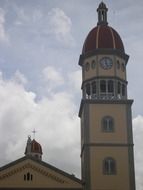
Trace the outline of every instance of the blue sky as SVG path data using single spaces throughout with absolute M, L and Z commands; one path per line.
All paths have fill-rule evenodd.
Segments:
M 42 144 L 44 154 L 42 159 L 70 173 L 75 173 L 78 177 L 80 173 L 80 122 L 77 116 L 81 97 L 81 69 L 78 65 L 78 61 L 84 41 L 88 33 L 97 23 L 97 15 L 96 10 L 100 1 L 88 0 L 18 0 L 0 0 L 0 100 L 1 104 L 0 113 L 0 149 L 6 148 L 0 157 L 1 165 L 23 156 L 27 137 L 34 128 L 38 131 L 36 135 L 37 140 Z M 142 189 L 141 180 L 143 176 L 143 171 L 140 166 L 143 159 L 143 147 L 140 143 L 143 135 L 143 104 L 142 100 L 143 88 L 142 90 L 143 83 L 142 74 L 143 66 L 142 62 L 143 58 L 142 48 L 143 30 L 143 1 L 124 0 L 118 1 L 106 0 L 107 7 L 109 8 L 108 15 L 108 24 L 118 31 L 124 43 L 126 53 L 130 56 L 127 68 L 128 86 L 128 92 L 129 98 L 134 98 L 133 111 L 133 119 L 135 146 L 135 153 L 137 180 L 138 190 Z

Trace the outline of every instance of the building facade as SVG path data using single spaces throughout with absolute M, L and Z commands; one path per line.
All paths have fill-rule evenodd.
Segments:
M 126 68 L 129 56 L 125 52 L 122 40 L 117 32 L 113 28 L 108 25 L 107 18 L 107 12 L 108 10 L 105 4 L 101 2 L 97 10 L 98 14 L 98 21 L 97 26 L 90 31 L 84 43 L 82 53 L 79 60 L 79 64 L 82 68 L 82 97 L 79 115 L 81 119 L 81 151 L 82 179 L 85 183 L 84 189 L 89 190 L 135 190 L 134 158 L 133 153 L 132 119 L 131 110 L 131 106 L 134 100 L 129 100 L 127 96 L 127 85 Z
M 127 92 L 127 83 L 126 68 L 129 57 L 125 52 L 123 43 L 118 33 L 113 28 L 108 25 L 107 16 L 108 9 L 102 1 L 97 9 L 98 17 L 97 26 L 90 31 L 85 40 L 79 60 L 79 64 L 82 69 L 82 98 L 79 112 L 79 116 L 81 120 L 81 174 L 82 172 L 81 180 L 49 164 L 42 161 L 42 147 L 36 140 L 29 137 L 27 143 L 25 151 L 25 156 L 7 165 L 0 168 L 0 189 L 10 190 L 11 189 L 32 189 L 63 190 L 67 189 L 71 190 L 135 190 L 134 158 L 133 149 L 132 120 L 131 108 L 133 100 L 128 99 Z
M 82 190 L 82 181 L 74 176 L 67 173 L 49 164 L 42 161 L 42 148 L 40 144 L 34 139 L 32 141 L 30 137 L 28 137 L 27 143 L 25 151 L 25 156 L 11 163 L 0 168 L 0 189 L 9 190 L 22 190 L 27 189 L 32 190 L 68 190 Z

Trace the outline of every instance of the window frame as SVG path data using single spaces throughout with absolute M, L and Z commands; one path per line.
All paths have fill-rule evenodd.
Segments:
M 117 167 L 116 160 L 114 158 L 110 157 L 106 157 L 103 161 L 102 165 L 103 169 L 103 174 L 106 175 L 116 175 L 117 173 Z
M 33 181 L 33 174 L 32 174 L 29 172 L 28 172 L 25 174 L 24 174 L 23 178 L 24 176 L 24 181 Z
M 94 60 L 92 60 L 91 64 L 91 68 L 94 69 L 96 68 L 96 61 Z
M 102 131 L 102 132 L 107 133 L 111 133 L 115 132 L 115 124 L 114 120 L 112 116 L 104 116 L 101 121 Z
M 114 99 L 115 97 L 115 81 L 112 79 L 100 79 L 99 84 L 99 97 L 102 99 Z M 112 86 L 111 84 L 112 82 Z M 112 92 L 111 90 L 112 88 Z

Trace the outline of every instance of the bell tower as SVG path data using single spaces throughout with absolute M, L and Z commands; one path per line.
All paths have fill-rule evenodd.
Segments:
M 133 151 L 132 120 L 131 108 L 133 100 L 128 99 L 127 92 L 127 83 L 126 69 L 129 57 L 125 52 L 123 43 L 118 33 L 113 28 L 108 25 L 107 18 L 107 7 L 102 1 L 97 9 L 98 17 L 97 26 L 92 29 L 87 36 L 83 46 L 82 53 L 79 59 L 79 64 L 82 69 L 82 98 L 79 112 L 79 116 L 81 120 L 81 155 L 82 175 L 82 179 L 84 183 L 84 190 L 135 190 L 134 158 Z

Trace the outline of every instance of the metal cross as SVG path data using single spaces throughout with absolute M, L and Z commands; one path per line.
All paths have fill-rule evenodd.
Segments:
M 35 129 L 32 131 L 33 135 L 33 139 L 35 139 L 35 135 L 37 131 Z

